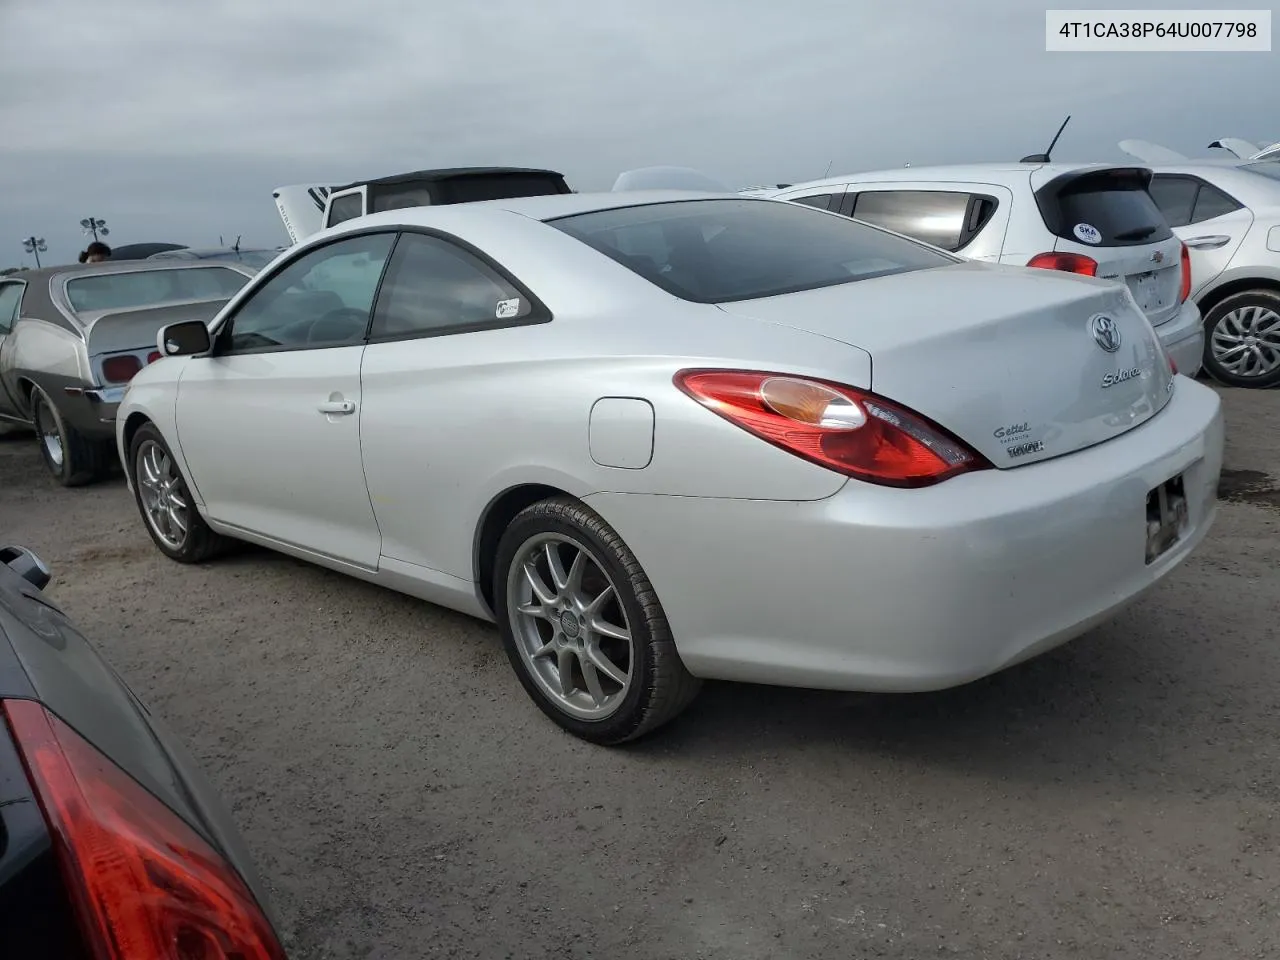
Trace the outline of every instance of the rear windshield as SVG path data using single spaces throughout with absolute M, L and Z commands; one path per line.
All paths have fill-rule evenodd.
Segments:
M 714 199 L 638 205 L 553 219 L 548 223 L 605 254 L 666 291 L 685 300 L 708 303 L 761 298 L 960 262 L 922 245 L 847 218 L 780 201 L 741 199 Z
M 511 174 L 487 176 L 478 175 L 428 181 L 407 181 L 403 183 L 370 186 L 370 210 L 374 212 L 435 204 L 450 204 L 553 194 L 569 192 L 563 178 L 538 175 Z
M 73 309 L 78 312 L 139 308 L 168 302 L 228 299 L 250 279 L 240 272 L 220 267 L 192 267 L 188 268 L 91 275 L 74 278 L 66 282 L 67 297 Z
M 1055 236 L 1089 246 L 1129 246 L 1161 242 L 1173 236 L 1169 226 L 1146 188 L 1146 177 L 1130 171 L 1101 171 L 1055 179 L 1037 192 L 1037 199 L 1045 224 Z

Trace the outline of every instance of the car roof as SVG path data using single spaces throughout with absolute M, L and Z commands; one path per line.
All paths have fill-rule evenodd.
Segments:
M 466 215 L 467 211 L 504 211 L 534 220 L 544 221 L 579 214 L 644 205 L 694 200 L 752 200 L 733 193 L 716 193 L 693 191 L 662 190 L 556 194 L 480 201 L 458 204 L 410 207 L 370 214 L 347 221 L 338 226 L 353 229 L 388 224 L 431 226 L 441 216 L 452 218 Z
M 429 169 L 351 182 L 331 189 L 336 192 L 363 185 L 385 185 L 426 181 L 433 182 L 489 176 L 506 176 L 511 175 L 538 176 L 563 179 L 563 174 L 550 170 L 537 168 L 503 167 L 464 167 Z
M 854 172 L 807 182 L 793 184 L 783 190 L 769 192 L 770 197 L 785 192 L 790 193 L 800 189 L 842 186 L 852 182 L 880 181 L 901 182 L 939 181 L 1008 182 L 1024 181 L 1033 173 L 1040 180 L 1051 179 L 1059 175 L 1095 169 L 1150 169 L 1149 165 L 1135 161 L 1111 163 L 1103 162 L 1059 162 L 1050 163 L 992 162 L 920 167 L 906 167 Z

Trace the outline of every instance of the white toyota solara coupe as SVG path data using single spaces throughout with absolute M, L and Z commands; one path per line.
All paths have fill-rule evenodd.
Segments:
M 159 334 L 162 359 L 135 376 L 117 416 L 119 449 L 147 531 L 169 558 L 204 562 L 233 540 L 251 541 L 499 624 L 514 671 L 539 708 L 576 736 L 619 744 L 663 724 L 689 703 L 703 678 L 865 691 L 928 691 L 966 683 L 1068 641 L 1135 599 L 1185 558 L 1211 526 L 1224 440 L 1216 393 L 1173 372 L 1152 328 L 1124 286 L 1065 273 L 974 263 L 837 214 L 775 201 L 709 194 L 650 193 L 535 197 L 374 213 L 312 236 L 265 267 L 211 322 L 174 323 Z

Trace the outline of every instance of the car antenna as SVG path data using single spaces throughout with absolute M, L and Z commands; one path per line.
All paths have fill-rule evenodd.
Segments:
M 1068 124 L 1072 116 L 1068 115 L 1053 138 L 1046 151 L 1042 154 L 1033 154 L 1023 157 L 1020 162 L 1025 163 L 1049 163 L 1050 159 L 1051 153 L 1067 124 Z
M 237 235 L 233 248 L 234 252 L 239 253 L 240 249 L 241 235 Z

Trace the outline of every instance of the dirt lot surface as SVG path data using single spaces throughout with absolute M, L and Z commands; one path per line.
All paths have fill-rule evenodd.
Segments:
M 149 542 L 122 481 L 67 491 L 46 480 L 30 437 L 0 438 L 0 540 L 32 546 L 55 570 L 53 593 L 155 710 L 168 717 L 225 795 L 270 886 L 292 957 L 673 958 L 1158 958 L 1280 957 L 1280 392 L 1225 391 L 1230 439 L 1218 522 L 1205 545 L 1158 589 L 1107 627 L 1026 665 L 946 694 L 888 697 L 710 685 L 681 721 L 628 750 L 596 749 L 558 732 L 524 696 L 489 626 L 263 551 L 193 569 L 165 561 Z

